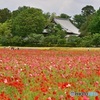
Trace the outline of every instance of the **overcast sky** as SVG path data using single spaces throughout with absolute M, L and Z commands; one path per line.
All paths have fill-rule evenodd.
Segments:
M 99 9 L 100 5 L 100 0 L 0 0 L 0 9 L 5 8 L 7 8 L 11 10 L 12 11 L 18 9 L 19 6 L 28 6 L 42 9 L 44 12 L 48 12 L 52 13 L 54 12 L 58 15 L 62 13 L 69 14 L 67 15 L 72 16 L 76 14 L 80 14 L 81 13 L 81 9 L 87 5 L 92 5 L 96 10 Z

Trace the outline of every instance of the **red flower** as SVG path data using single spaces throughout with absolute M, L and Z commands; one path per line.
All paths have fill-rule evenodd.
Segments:
M 100 76 L 100 69 L 98 72 L 97 70 L 97 75 Z
M 98 96 L 97 97 L 96 95 L 95 100 L 100 100 Z
M 39 96 L 35 96 L 34 100 L 39 100 Z
M 42 87 L 41 90 L 41 91 L 45 93 L 49 90 L 45 87 Z
M 56 93 L 56 91 L 53 91 L 54 96 Z
M 62 89 L 63 89 L 67 88 L 71 86 L 72 85 L 66 82 L 64 83 L 58 83 L 58 86 Z
M 11 100 L 8 95 L 3 92 L 0 94 L 0 100 Z

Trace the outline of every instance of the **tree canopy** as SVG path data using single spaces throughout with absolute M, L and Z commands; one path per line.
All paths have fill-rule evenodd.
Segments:
M 90 22 L 89 26 L 88 27 L 88 31 L 92 33 L 90 34 L 100 33 L 100 10 L 98 10 L 95 14 Z
M 4 23 L 6 20 L 10 19 L 11 15 L 11 11 L 7 8 L 3 8 L 5 9 L 0 9 L 0 23 Z
M 99 28 L 100 24 L 100 10 L 98 10 L 98 11 L 91 15 L 87 17 L 87 19 L 83 25 L 81 26 L 80 30 L 83 36 L 88 35 L 88 33 L 91 34 L 100 33 L 100 26 Z
M 85 23 L 89 16 L 93 15 L 95 12 L 95 11 L 94 7 L 90 5 L 87 5 L 81 9 L 81 14 L 76 14 L 73 19 L 73 21 L 77 28 L 78 27 L 80 29 L 83 23 L 84 24 Z
M 41 10 L 39 9 L 27 7 L 28 8 L 23 7 L 25 8 L 21 9 L 20 13 L 12 18 L 12 27 L 13 25 L 12 29 L 14 29 L 12 31 L 14 35 L 22 36 L 23 37 L 27 37 L 29 34 L 34 33 L 41 33 L 43 31 L 45 24 L 45 19 Z
M 0 9 L 0 45 L 4 45 L 19 46 L 66 46 L 75 47 L 82 46 L 86 47 L 93 46 L 91 47 L 97 46 L 95 47 L 100 47 L 100 9 L 99 9 L 96 11 L 93 6 L 89 5 L 87 5 L 81 9 L 81 13 L 79 14 L 74 15 L 74 16 L 72 19 L 68 14 L 62 13 L 58 16 L 57 17 L 56 13 L 51 13 L 49 12 L 45 13 L 40 9 L 35 8 L 26 6 L 20 7 L 18 9 L 11 12 L 8 8 Z M 74 23 L 75 26 L 80 29 L 81 35 L 77 36 L 79 37 L 74 36 L 66 37 L 67 33 L 68 32 L 64 31 L 62 27 L 58 24 L 54 23 L 54 18 L 59 18 L 70 19 L 71 22 Z M 43 33 L 43 30 L 46 29 L 46 33 Z
M 90 5 L 85 5 L 87 6 L 83 7 L 81 13 L 82 11 L 82 15 L 86 17 L 94 13 L 95 11 L 94 7 Z

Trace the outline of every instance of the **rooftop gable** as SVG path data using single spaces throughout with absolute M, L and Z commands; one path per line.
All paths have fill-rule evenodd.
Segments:
M 54 18 L 55 23 L 60 24 L 62 28 L 66 31 L 70 33 L 73 33 L 77 35 L 80 35 L 79 29 L 72 24 L 69 19 L 58 18 Z

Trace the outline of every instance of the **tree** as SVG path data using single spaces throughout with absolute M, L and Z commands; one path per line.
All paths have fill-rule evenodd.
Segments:
M 93 17 L 95 16 L 93 15 L 89 16 L 88 16 L 86 21 L 81 25 L 80 30 L 81 33 L 80 36 L 86 36 L 91 34 L 91 32 L 89 30 L 89 26 L 91 22 Z
M 95 11 L 94 7 L 90 5 L 86 5 L 88 6 L 83 7 L 81 13 L 82 11 L 82 15 L 86 17 L 94 13 Z
M 42 33 L 43 30 L 45 26 L 45 19 L 41 10 L 39 9 L 27 7 L 28 8 L 23 7 L 26 9 L 21 10 L 20 13 L 17 14 L 15 18 L 15 15 L 12 19 L 12 27 L 13 25 L 12 29 L 12 33 L 15 35 L 22 36 L 23 37 L 27 37 L 29 34 L 34 33 Z
M 77 28 L 80 28 L 85 21 L 85 17 L 83 15 L 79 14 L 80 15 L 75 15 L 73 19 L 73 22 Z
M 66 42 L 67 44 L 66 45 L 70 47 L 76 47 L 80 46 L 81 38 L 76 36 L 72 36 L 68 37 L 68 38 Z
M 11 18 L 11 11 L 7 8 L 3 8 L 5 9 L 0 9 L 0 23 L 4 23 L 6 21 Z
M 28 37 L 27 43 L 31 45 L 28 46 L 41 46 L 42 45 L 44 41 L 44 37 L 43 34 L 38 34 L 32 33 L 34 34 L 30 34 Z
M 21 12 L 25 10 L 30 8 L 31 7 L 24 6 L 22 7 L 18 7 L 18 9 L 13 11 L 12 12 L 12 18 L 14 18 Z
M 86 22 L 87 18 L 95 13 L 95 10 L 93 6 L 89 5 L 86 6 L 81 9 L 81 14 L 76 15 L 78 14 L 76 14 L 73 19 L 73 23 L 74 23 L 76 27 L 80 29 L 82 25 L 85 26 L 83 24 Z
M 92 39 L 93 38 L 92 35 L 87 35 L 89 36 L 82 37 L 81 41 L 82 40 L 80 43 L 80 46 L 85 47 L 92 47 L 93 46 Z
M 92 42 L 94 46 L 99 47 L 100 47 L 100 33 L 95 33 L 97 34 L 93 34 Z
M 59 17 L 62 18 L 69 19 L 71 17 L 66 14 L 62 13 L 62 15 L 61 13 Z
M 12 46 L 22 46 L 23 45 L 22 42 L 23 42 L 21 37 L 19 36 L 15 36 L 11 38 L 10 37 L 9 45 Z
M 97 12 L 87 17 L 87 19 L 83 25 L 82 25 L 80 29 L 81 33 L 81 36 L 83 36 L 91 34 L 100 33 L 100 26 L 99 28 L 100 24 L 100 10 L 97 11 Z
M 50 17 L 50 21 L 51 21 L 56 17 L 56 13 L 54 12 L 53 12 Z
M 51 15 L 50 14 L 49 12 L 45 13 L 44 14 L 45 18 L 48 19 L 49 19 Z
M 59 39 L 60 38 L 54 35 L 50 35 L 44 38 L 44 44 L 47 46 L 57 46 L 57 44 Z
M 4 23 L 0 23 L 0 36 L 11 36 L 12 35 L 11 32 L 11 25 L 10 21 L 8 21 Z
M 3 23 L 0 23 L 0 43 L 3 45 L 9 45 L 10 42 L 12 37 L 11 29 L 12 29 L 11 21 L 9 20 Z
M 100 10 L 98 10 L 93 17 L 88 27 L 88 31 L 92 33 L 90 34 L 100 33 Z
M 65 47 L 66 45 L 66 39 L 60 39 L 59 37 L 57 44 L 57 46 Z

